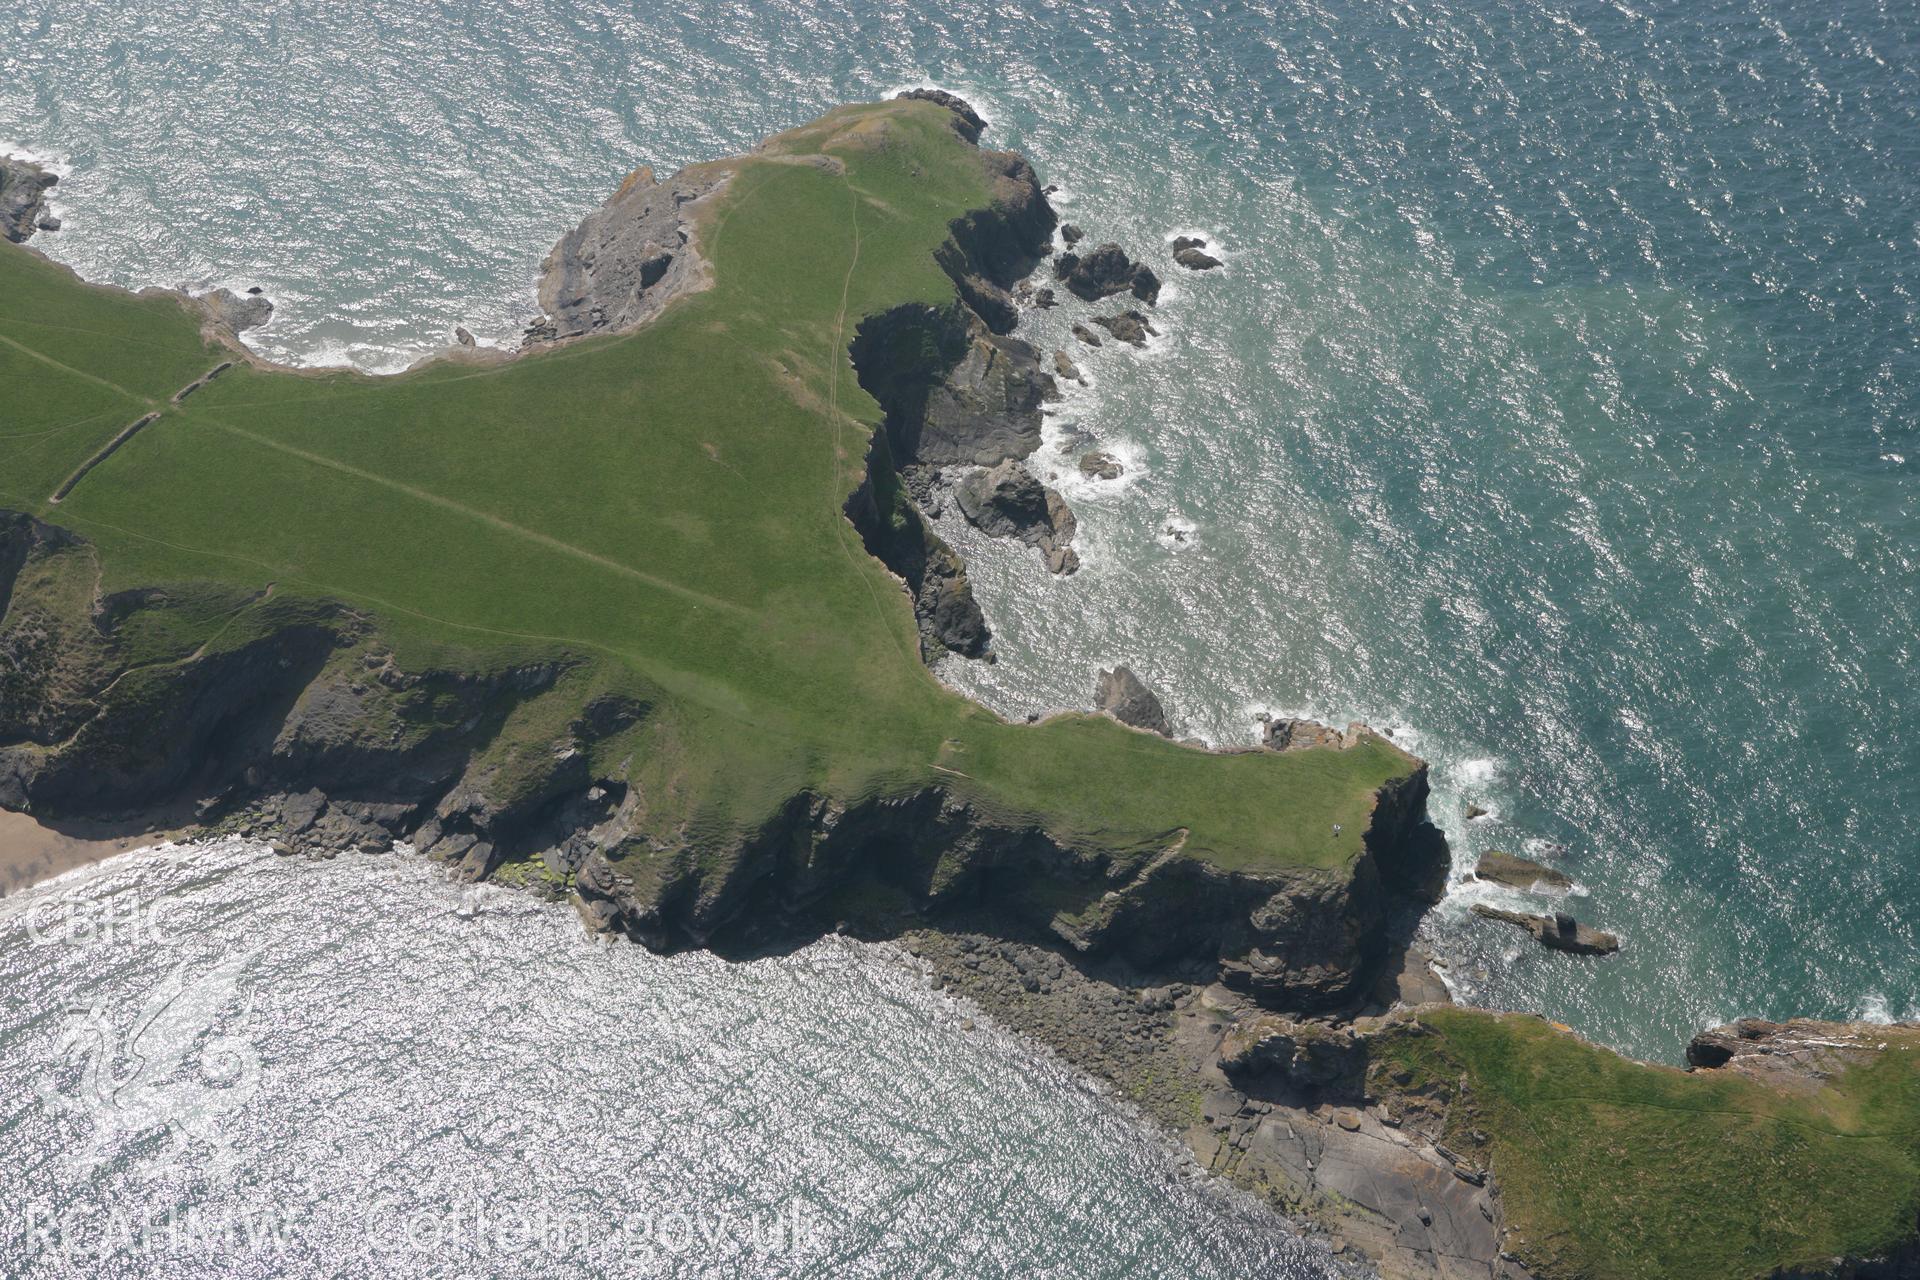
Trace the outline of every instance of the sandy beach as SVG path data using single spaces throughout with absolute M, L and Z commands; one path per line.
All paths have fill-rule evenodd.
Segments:
M 181 832 L 172 830 L 134 831 L 105 825 L 65 824 L 63 831 L 49 828 L 27 815 L 0 809 L 0 897 L 4 897 L 69 870 L 120 853 L 176 838 Z

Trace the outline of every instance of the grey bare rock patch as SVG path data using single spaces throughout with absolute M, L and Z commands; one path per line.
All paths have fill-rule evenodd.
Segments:
M 215 324 L 234 334 L 263 326 L 270 320 L 274 310 L 274 303 L 255 290 L 240 295 L 223 286 L 197 298 Z
M 1174 734 L 1159 697 L 1125 665 L 1117 665 L 1111 670 L 1100 670 L 1093 695 L 1095 709 L 1123 723 L 1169 738 Z
M 1564 890 L 1572 887 L 1573 882 L 1566 874 L 1537 862 L 1496 849 L 1487 851 L 1477 862 L 1474 874 L 1482 879 L 1521 889 L 1529 889 L 1542 884 L 1551 889 Z
M 655 317 L 675 298 L 709 286 L 712 274 L 696 246 L 694 218 L 700 202 L 724 186 L 732 172 L 723 165 L 705 164 L 684 169 L 662 184 L 649 166 L 635 170 L 609 200 L 556 242 L 542 266 L 537 295 L 544 316 L 527 329 L 522 345 L 630 329 Z
M 1078 524 L 1059 492 L 1043 485 L 1016 461 L 1008 460 L 990 469 L 983 468 L 970 472 L 955 490 L 956 501 L 966 519 L 991 537 L 1017 538 L 1040 551 L 1051 572 L 1065 574 L 1076 571 L 1080 560 L 1070 545 Z
M 1615 953 L 1619 948 L 1619 940 L 1612 934 L 1589 927 L 1563 911 L 1548 915 L 1510 911 L 1483 903 L 1474 903 L 1472 909 L 1474 913 L 1484 918 L 1514 925 L 1526 930 L 1545 947 L 1571 954 L 1600 956 Z

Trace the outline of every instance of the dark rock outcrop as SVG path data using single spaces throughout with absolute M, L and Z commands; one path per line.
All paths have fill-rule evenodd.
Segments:
M 1614 935 L 1590 928 L 1563 912 L 1546 915 L 1510 911 L 1482 903 L 1475 903 L 1472 908 L 1475 914 L 1485 918 L 1515 925 L 1530 933 L 1543 945 L 1550 949 L 1579 955 L 1607 955 L 1619 950 L 1619 941 Z
M 1540 884 L 1552 889 L 1566 889 L 1572 886 L 1572 880 L 1563 873 L 1534 861 L 1499 850 L 1488 850 L 1478 861 L 1474 872 L 1478 878 L 1525 890 Z
M 1133 261 L 1118 244 L 1106 243 L 1083 255 L 1071 251 L 1058 255 L 1053 262 L 1054 275 L 1076 296 L 1086 301 L 1098 301 L 1112 295 L 1129 291 L 1136 297 L 1150 304 L 1157 300 L 1161 283 L 1149 267 Z
M 1041 551 L 1051 572 L 1066 574 L 1078 569 L 1079 558 L 1070 545 L 1076 530 L 1076 520 L 1058 492 L 1042 484 L 1016 461 L 1008 460 L 990 469 L 979 469 L 968 474 L 956 489 L 956 501 L 968 521 L 990 536 L 1019 539 Z
M 0 156 L 0 236 L 17 243 L 26 241 L 36 229 L 57 230 L 60 223 L 47 212 L 45 202 L 47 192 L 59 182 L 58 176 L 23 158 Z
M 935 254 L 960 296 L 951 306 L 908 305 L 861 320 L 849 351 L 860 385 L 879 402 L 885 418 L 881 441 L 868 454 L 866 479 L 846 508 L 870 550 L 902 577 L 913 600 L 924 655 L 930 659 L 945 650 L 976 658 L 986 656 L 990 634 L 967 579 L 963 560 L 936 535 L 902 478 L 906 472 L 959 464 L 992 468 L 1030 455 L 1041 443 L 1042 405 L 1060 394 L 1035 347 L 1005 334 L 1018 321 L 1010 289 L 1044 257 L 1057 220 L 1029 164 L 1014 152 L 982 152 L 991 194 L 989 204 L 949 223 L 949 239 Z M 1058 573 L 1078 566 L 1070 546 L 1072 515 L 1054 495 L 1059 512 L 1033 528 L 1032 539 Z M 937 103 L 953 112 L 961 135 L 975 142 L 984 123 L 963 100 L 935 89 L 901 95 Z
M 1145 314 L 1137 310 L 1131 309 L 1109 317 L 1094 317 L 1093 323 L 1105 329 L 1117 340 L 1139 347 L 1145 347 L 1148 335 L 1157 336 L 1158 332 L 1151 324 Z
M 1103 451 L 1095 450 L 1082 455 L 1078 461 L 1078 468 L 1083 475 L 1095 479 L 1110 480 L 1119 478 L 1123 473 L 1122 464 L 1111 454 Z
M 979 157 L 988 179 L 991 198 L 987 208 L 975 210 L 949 224 L 949 239 L 936 253 L 936 260 L 955 283 L 961 298 L 995 334 L 1009 334 L 1018 321 L 1018 313 L 1009 290 L 1045 258 L 1057 220 L 1028 161 L 1015 152 L 982 151 Z
M 1208 270 L 1221 266 L 1221 261 L 1205 251 L 1207 243 L 1206 239 L 1194 237 L 1177 237 L 1172 244 L 1172 251 L 1175 262 L 1186 269 L 1198 271 Z
M 1094 694 L 1094 708 L 1124 723 L 1171 739 L 1172 729 L 1159 697 L 1126 666 L 1118 665 L 1113 669 L 1099 671 Z
M 1074 337 L 1084 344 L 1096 348 L 1102 346 L 1102 340 L 1083 324 L 1076 322 L 1071 326 L 1071 331 Z
M 977 144 L 988 124 L 967 101 L 949 92 L 935 88 L 922 87 L 904 91 L 896 95 L 897 99 L 928 101 L 947 108 L 955 115 L 955 130 L 969 143 Z
M 862 386 L 881 404 L 893 458 L 899 466 L 971 464 L 985 467 L 1030 455 L 1041 443 L 1041 407 L 1057 389 L 1034 347 L 1024 341 L 992 333 L 964 305 L 939 308 L 914 303 L 864 320 L 857 328 L 850 354 Z
M 1068 223 L 1060 226 L 1060 235 L 1062 242 L 1067 248 L 1071 248 L 1084 238 L 1084 231 L 1076 225 Z
M 1233 1024 L 1220 1047 L 1220 1066 L 1229 1076 L 1244 1079 L 1276 1073 L 1290 1088 L 1341 1098 L 1357 1098 L 1363 1093 L 1363 1079 L 1367 1062 L 1364 1042 L 1348 1027 L 1261 1014 Z
M 864 478 L 847 502 L 846 512 L 869 552 L 902 578 L 913 601 L 923 660 L 930 661 L 948 650 L 972 659 L 986 656 L 991 633 L 971 589 L 963 560 L 941 539 L 908 493 L 892 463 L 885 433 L 877 433 L 869 450 Z

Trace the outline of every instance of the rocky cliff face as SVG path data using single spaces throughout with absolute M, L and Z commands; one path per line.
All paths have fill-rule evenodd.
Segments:
M 573 867 L 592 921 L 656 947 L 698 946 L 773 926 L 818 931 L 855 884 L 877 885 L 914 920 L 983 912 L 1011 935 L 1043 938 L 1079 956 L 1119 955 L 1143 969 L 1218 971 L 1259 1000 L 1287 1007 L 1327 1007 L 1360 991 L 1383 957 L 1386 887 L 1421 850 L 1423 776 L 1383 793 L 1358 864 L 1344 871 L 1228 872 L 1185 855 L 1179 847 L 1118 849 L 1060 841 L 1039 826 L 992 815 L 942 787 L 848 804 L 801 791 L 755 830 L 660 831 L 628 776 L 623 735 L 651 714 L 644 697 L 594 684 L 587 671 L 561 661 L 478 670 L 402 668 L 364 615 L 325 601 L 149 591 L 96 596 L 92 550 L 82 539 L 29 517 L 8 513 L 0 530 L 0 804 L 52 820 L 191 811 L 208 824 L 320 849 L 408 840 L 475 879 L 530 856 L 561 873 Z M 216 644 L 155 654 L 152 638 L 209 612 L 232 618 Z
M 967 581 L 964 561 L 936 534 L 905 480 L 953 466 L 989 468 L 1026 458 L 1041 444 L 1042 405 L 1058 392 L 1037 348 L 1006 335 L 1018 319 L 1010 288 L 1044 258 L 1057 220 L 1031 167 L 1013 152 L 981 152 L 992 192 L 989 205 L 953 221 L 936 258 L 955 284 L 957 299 L 943 308 L 916 303 L 864 318 L 857 326 L 849 353 L 860 384 L 879 403 L 884 414 L 882 438 L 868 452 L 866 476 L 846 507 L 869 550 L 901 577 L 914 603 L 925 658 L 947 651 L 984 658 L 991 634 Z M 1063 503 L 1044 520 L 1045 555 L 1056 572 L 1069 570 L 1071 518 Z M 964 101 L 936 90 L 904 93 L 949 107 L 960 136 L 976 143 L 985 123 Z
M 55 230 L 59 226 L 46 210 L 45 195 L 59 181 L 56 175 L 33 163 L 16 157 L 0 156 L 0 236 L 17 243 L 26 241 L 38 229 Z

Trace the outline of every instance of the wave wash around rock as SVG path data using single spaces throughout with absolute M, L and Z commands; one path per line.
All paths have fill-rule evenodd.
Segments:
M 939 684 L 921 652 L 979 653 L 986 640 L 958 558 L 927 529 L 893 466 L 945 453 L 1019 456 L 1036 396 L 1004 291 L 1045 253 L 1054 218 L 1023 160 L 977 148 L 980 123 L 962 104 L 910 99 L 838 110 L 755 151 L 655 182 L 640 174 L 555 250 L 529 350 L 509 360 L 468 353 L 389 378 L 274 368 L 243 353 L 218 314 L 177 294 L 96 289 L 24 248 L 0 244 L 0 804 L 50 821 L 178 815 L 316 850 L 405 839 L 464 875 L 576 889 L 588 920 L 658 948 L 774 944 L 840 923 L 882 934 L 943 922 L 1220 985 L 1156 1012 L 1214 1114 L 1187 1135 L 1218 1168 L 1354 1236 L 1395 1274 L 1655 1275 L 1724 1255 L 1729 1276 L 1898 1250 L 1920 1203 L 1919 1096 L 1905 1035 L 1817 1060 L 1817 1081 L 1724 1086 L 1625 1061 L 1469 1011 L 1339 1029 L 1266 1015 L 1355 1008 L 1387 959 L 1391 897 L 1435 894 L 1446 855 L 1425 821 L 1426 767 L 1378 736 L 1296 751 L 1204 752 L 1088 714 L 1010 725 Z M 1473 1186 L 1487 1218 L 1486 1255 L 1464 1260 L 1426 1242 L 1432 1208 L 1395 1220 L 1327 1190 L 1331 1160 L 1289 1162 L 1341 1135 L 1408 1185 Z M 1634 1196 L 1684 1194 L 1670 1159 L 1724 1140 L 1731 1129 L 1756 1159 L 1715 1168 L 1711 1208 L 1648 1213 Z M 1786 1167 L 1795 1186 L 1846 1185 L 1867 1199 L 1857 1215 L 1782 1217 Z M 1658 1130 L 1661 1178 L 1634 1177 L 1643 1149 L 1619 1137 Z M 1713 1241 L 1755 1213 L 1757 1248 L 1716 1256 Z M 1652 1233 L 1639 1253 L 1611 1247 L 1619 1223 Z M 1872 1187 L 1843 1173 L 1871 1138 Z M 1330 1107 L 1392 1105 L 1391 1126 Z

